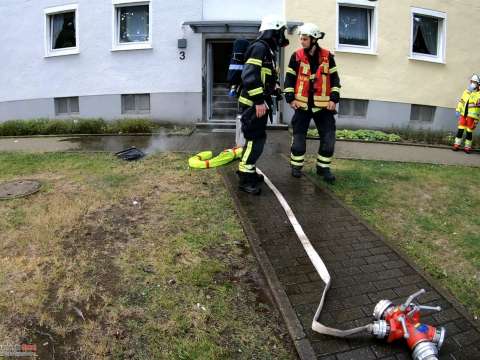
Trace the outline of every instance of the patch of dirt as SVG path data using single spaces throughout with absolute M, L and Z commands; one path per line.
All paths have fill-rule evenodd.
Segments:
M 296 350 L 283 320 L 276 306 L 272 297 L 267 283 L 255 259 L 244 242 L 236 242 L 234 246 L 230 245 L 226 245 L 207 249 L 203 251 L 210 257 L 220 260 L 227 265 L 227 271 L 215 274 L 214 282 L 218 284 L 236 284 L 240 289 L 236 300 L 238 308 L 252 309 L 256 312 L 258 320 L 263 319 L 269 323 L 276 337 L 282 341 L 291 354 L 296 354 Z M 221 339 L 218 339 L 220 345 L 229 348 L 232 346 L 229 339 L 235 336 L 236 331 L 228 327 L 223 330 L 223 335 Z M 234 359 L 243 359 L 244 357 L 240 352 L 231 358 Z M 254 296 L 249 296 L 245 293 L 251 293 Z
M 228 264 L 228 271 L 223 273 L 217 273 L 215 276 L 215 281 L 220 284 L 225 283 L 236 283 L 242 285 L 255 295 L 255 301 L 250 301 L 250 305 L 258 311 L 264 313 L 276 311 L 273 299 L 265 279 L 248 249 L 243 243 L 236 243 L 241 252 L 238 256 L 231 256 L 232 248 L 228 246 L 223 246 L 215 248 L 211 248 L 206 251 L 209 257 L 215 258 L 220 260 L 224 263 Z
M 59 360 L 84 359 L 86 355 L 78 341 L 82 334 L 84 322 L 92 321 L 106 325 L 105 299 L 121 296 L 122 292 L 120 271 L 115 264 L 114 260 L 122 246 L 140 236 L 141 232 L 139 225 L 146 222 L 145 208 L 143 199 L 128 199 L 114 205 L 99 209 L 86 214 L 83 218 L 78 220 L 78 225 L 74 228 L 61 231 L 60 235 L 62 239 L 61 248 L 64 259 L 74 264 L 78 262 L 83 269 L 87 269 L 81 275 L 85 281 L 93 282 L 94 293 L 85 300 L 80 302 L 73 301 L 74 295 L 68 293 L 69 289 L 62 288 L 61 284 L 51 282 L 48 292 L 48 296 L 42 304 L 43 309 L 42 313 L 48 313 L 53 320 L 50 325 L 43 324 L 40 319 L 35 316 L 21 319 L 12 319 L 12 326 L 20 326 L 27 330 L 24 342 L 37 344 L 39 358 L 43 360 Z M 43 271 L 48 272 L 51 264 L 43 264 Z M 121 338 L 123 329 L 118 329 L 117 333 Z

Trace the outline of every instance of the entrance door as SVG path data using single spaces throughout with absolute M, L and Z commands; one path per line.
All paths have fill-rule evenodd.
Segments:
M 233 39 L 224 39 L 220 40 L 207 40 L 207 120 L 210 122 L 234 122 L 237 113 L 238 103 L 237 97 L 228 97 L 228 87 L 227 76 L 230 60 L 233 48 Z M 278 111 L 275 103 L 273 111 L 273 125 L 281 124 L 281 111 Z M 282 70 L 282 51 L 277 56 L 277 64 Z M 283 86 L 283 77 L 280 71 L 280 82 Z
M 235 117 L 237 112 L 237 98 L 228 96 L 228 86 L 227 75 L 231 56 L 233 48 L 233 40 L 213 40 L 208 43 L 208 66 L 209 72 L 207 88 L 208 90 L 208 107 L 207 112 L 209 121 L 235 121 Z

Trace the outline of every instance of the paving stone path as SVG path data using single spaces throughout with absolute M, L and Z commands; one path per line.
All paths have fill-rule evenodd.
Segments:
M 284 195 L 312 243 L 330 271 L 333 281 L 320 320 L 327 325 L 343 329 L 364 325 L 372 321 L 372 314 L 375 304 L 382 299 L 389 299 L 395 302 L 402 302 L 411 294 L 424 287 L 428 292 L 419 298 L 421 304 L 442 305 L 442 312 L 426 314 L 422 319 L 424 323 L 436 326 L 444 326 L 447 330 L 447 337 L 440 353 L 440 359 L 461 360 L 471 360 L 480 359 L 480 333 L 478 327 L 448 294 L 429 280 L 406 259 L 395 251 L 377 234 L 327 190 L 321 188 L 306 177 L 296 179 L 290 176 L 288 162 L 278 153 L 270 152 L 263 157 L 258 165 Z M 277 199 L 264 183 L 262 195 L 257 197 L 238 192 L 234 166 L 221 170 L 227 185 L 232 194 L 253 249 L 266 275 L 276 301 L 286 321 L 301 358 L 316 358 L 326 360 L 360 360 L 377 359 L 390 360 L 411 359 L 409 349 L 401 343 L 388 345 L 381 341 L 366 337 L 342 339 L 316 334 L 311 331 L 311 321 L 319 303 L 324 285 L 305 252 Z

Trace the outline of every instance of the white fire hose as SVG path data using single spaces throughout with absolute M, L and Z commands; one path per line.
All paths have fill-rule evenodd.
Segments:
M 436 328 L 419 323 L 420 310 L 428 310 L 441 311 L 441 307 L 422 306 L 413 302 L 415 298 L 424 293 L 424 288 L 408 297 L 404 304 L 396 307 L 390 300 L 381 300 L 375 307 L 373 314 L 376 321 L 364 326 L 346 330 L 342 330 L 323 325 L 318 321 L 324 304 L 327 292 L 331 284 L 331 278 L 324 262 L 314 248 L 284 197 L 263 172 L 257 168 L 258 173 L 264 175 L 264 181 L 273 192 L 279 201 L 314 267 L 325 285 L 320 302 L 312 322 L 312 329 L 318 333 L 343 338 L 358 333 L 365 332 L 379 339 L 389 339 L 386 341 L 394 341 L 402 337 L 406 340 L 413 340 L 408 344 L 412 352 L 412 359 L 417 360 L 438 360 L 438 353 L 445 339 L 446 330 L 442 327 Z M 393 328 L 398 327 L 396 321 L 401 323 L 403 329 L 400 333 Z M 411 329 L 407 329 L 407 322 Z M 415 329 L 411 328 L 412 324 Z
M 281 193 L 270 180 L 258 167 L 256 171 L 264 176 L 264 181 L 273 192 L 277 198 L 284 210 L 308 256 L 325 285 L 319 306 L 318 307 L 312 322 L 312 329 L 319 333 L 339 337 L 344 337 L 369 330 L 371 324 L 347 330 L 342 330 L 329 327 L 321 324 L 318 320 L 324 304 L 325 298 L 331 284 L 331 278 L 325 264 L 312 245 L 289 205 Z

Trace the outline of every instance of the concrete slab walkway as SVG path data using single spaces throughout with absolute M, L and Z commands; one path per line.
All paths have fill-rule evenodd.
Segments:
M 455 152 L 448 148 L 441 148 L 394 144 L 372 143 L 367 143 L 344 141 L 337 141 L 336 158 L 349 159 L 376 160 L 424 163 L 451 165 L 480 166 L 480 153 L 476 153 L 466 154 L 462 151 Z M 310 153 L 316 153 L 319 144 L 310 140 L 309 145 Z
M 381 299 L 389 299 L 395 302 L 404 301 L 407 296 L 424 287 L 428 292 L 418 300 L 424 304 L 441 305 L 444 311 L 423 317 L 423 321 L 428 324 L 446 326 L 447 338 L 441 350 L 441 359 L 480 359 L 480 333 L 478 327 L 458 303 L 430 279 L 419 271 L 406 259 L 398 253 L 328 191 L 319 187 L 306 177 L 295 179 L 290 176 L 288 162 L 279 154 L 271 150 L 260 160 L 259 166 L 283 194 L 289 203 L 307 235 L 331 273 L 333 281 L 320 321 L 328 325 L 343 329 L 364 325 L 371 322 L 374 305 Z M 316 334 L 311 331 L 311 322 L 319 302 L 324 285 L 311 263 L 279 203 L 267 186 L 263 184 L 263 193 L 257 197 L 238 192 L 234 166 L 221 170 L 234 200 L 255 254 L 265 273 L 275 299 L 284 317 L 301 359 L 346 360 L 361 360 L 376 359 L 391 360 L 410 359 L 410 353 L 404 344 L 387 345 L 382 341 L 364 337 L 341 339 Z
M 48 152 L 53 151 L 101 151 L 116 152 L 131 146 L 135 146 L 149 153 L 161 151 L 172 151 L 195 152 L 206 150 L 212 150 L 217 152 L 235 145 L 234 133 L 216 133 L 196 132 L 189 136 L 172 136 L 164 135 L 142 136 L 108 136 L 74 137 L 44 137 L 22 138 L 0 138 L 0 151 Z M 337 141 L 335 158 L 394 161 L 426 163 L 453 165 L 460 165 L 480 167 L 480 153 L 466 154 L 462 152 L 454 152 L 447 148 L 437 148 L 407 145 Z M 268 147 L 269 151 L 280 152 L 289 155 L 290 134 L 286 131 L 275 130 L 269 132 Z M 318 146 L 318 140 L 308 140 L 308 153 L 315 153 Z

